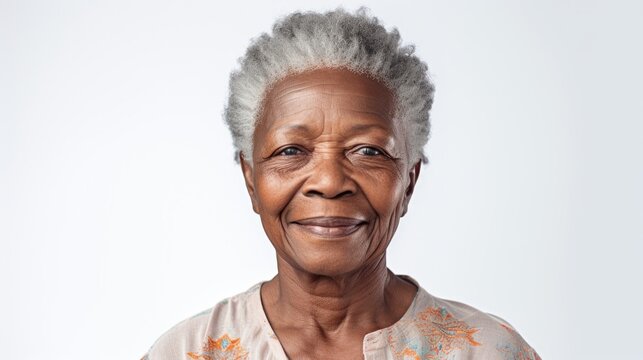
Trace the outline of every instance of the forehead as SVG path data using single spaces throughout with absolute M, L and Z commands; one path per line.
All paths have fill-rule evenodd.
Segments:
M 364 122 L 375 121 L 386 127 L 391 126 L 394 109 L 394 97 L 391 91 L 380 82 L 365 75 L 342 69 L 317 69 L 312 71 L 291 75 L 279 81 L 267 92 L 264 104 L 264 111 L 261 120 L 267 128 L 286 126 L 294 122 L 300 122 L 304 119 L 309 118 L 327 117 L 340 114 L 343 118 L 350 117 L 349 125 L 359 125 Z

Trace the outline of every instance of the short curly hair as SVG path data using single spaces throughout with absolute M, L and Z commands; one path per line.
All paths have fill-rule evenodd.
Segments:
M 399 32 L 396 27 L 389 31 L 375 17 L 368 15 L 368 9 L 361 7 L 352 14 L 340 8 L 323 13 L 311 12 L 294 12 L 278 20 L 273 26 L 271 34 L 264 33 L 253 39 L 244 56 L 239 59 L 240 68 L 231 73 L 229 81 L 229 99 L 224 111 L 224 118 L 232 134 L 237 162 L 239 152 L 251 159 L 255 125 L 262 112 L 264 96 L 277 81 L 289 75 L 319 68 L 343 68 L 375 78 L 392 90 L 395 98 L 395 119 L 406 122 L 405 126 L 409 143 L 410 161 L 427 160 L 422 149 L 428 140 L 430 132 L 429 112 L 433 102 L 434 86 L 429 77 L 427 65 L 414 54 L 415 49 L 413 45 L 402 46 Z

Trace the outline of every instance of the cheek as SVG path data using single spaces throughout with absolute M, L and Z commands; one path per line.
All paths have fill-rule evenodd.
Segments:
M 378 216 L 387 218 L 395 214 L 399 208 L 403 203 L 405 188 L 403 179 L 398 172 L 392 171 L 372 171 L 362 173 L 359 180 L 361 189 Z
M 372 172 L 367 176 L 362 178 L 362 190 L 376 217 L 370 230 L 369 239 L 366 252 L 369 257 L 376 257 L 385 252 L 398 226 L 400 217 L 402 213 L 405 188 L 403 179 L 395 171 L 389 171 L 385 172 Z
M 263 228 L 268 238 L 278 252 L 283 256 L 284 236 L 284 230 L 281 220 L 282 214 L 292 198 L 295 192 L 296 187 L 289 184 L 293 180 L 280 176 L 275 176 L 274 174 L 258 173 L 255 183 L 255 191 L 258 210 Z
M 298 187 L 298 183 L 297 179 L 291 176 L 281 176 L 272 172 L 259 172 L 256 177 L 255 184 L 256 199 L 259 207 L 259 211 L 262 218 L 267 217 L 273 218 L 278 217 L 290 201 L 297 191 Z

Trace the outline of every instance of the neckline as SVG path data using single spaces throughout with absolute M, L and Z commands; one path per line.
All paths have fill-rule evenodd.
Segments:
M 252 297 L 253 306 L 259 314 L 260 318 L 261 326 L 267 336 L 267 340 L 271 349 L 283 359 L 289 359 L 286 354 L 284 349 L 269 321 L 266 314 L 261 297 L 261 287 L 268 281 L 263 281 L 254 286 L 255 290 Z M 397 327 L 405 327 L 405 325 L 415 312 L 414 310 L 417 306 L 420 297 L 425 290 L 419 285 L 417 281 L 408 275 L 395 275 L 416 286 L 417 290 L 412 301 L 401 318 L 394 323 L 387 327 L 373 331 L 364 335 L 362 342 L 363 352 L 366 350 L 368 341 L 373 338 L 384 332 L 394 331 Z

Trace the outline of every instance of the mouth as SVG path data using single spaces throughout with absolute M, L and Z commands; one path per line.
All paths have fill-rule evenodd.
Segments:
M 342 217 L 316 217 L 293 221 L 292 223 L 302 230 L 317 236 L 329 238 L 338 238 L 347 236 L 359 230 L 367 222 L 361 219 Z

